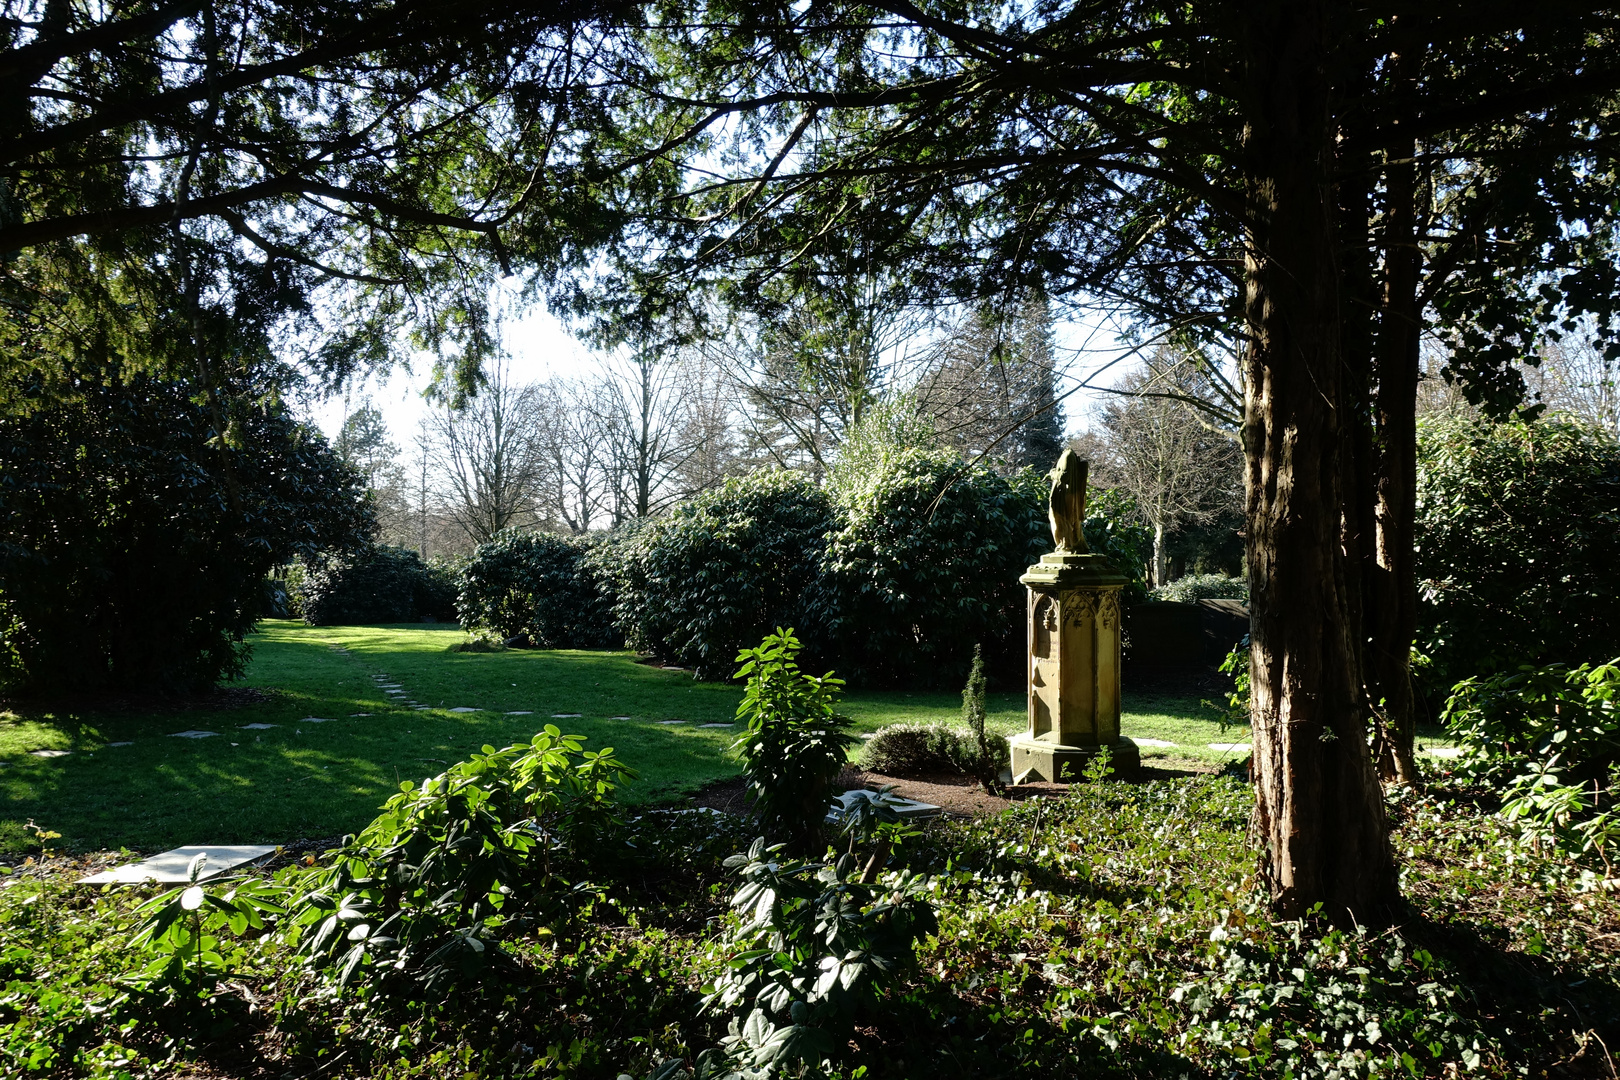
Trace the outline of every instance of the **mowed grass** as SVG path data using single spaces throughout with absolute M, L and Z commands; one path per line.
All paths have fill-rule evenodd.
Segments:
M 148 853 L 187 843 L 275 843 L 343 834 L 361 827 L 402 781 L 431 775 L 482 747 L 526 740 L 548 723 L 586 737 L 591 748 L 609 746 L 641 775 L 624 793 L 629 802 L 665 802 L 738 772 L 728 750 L 737 729 L 700 727 L 733 720 L 741 685 L 694 682 L 688 674 L 636 663 L 631 653 L 570 651 L 450 652 L 465 636 L 454 626 L 309 627 L 288 620 L 263 623 L 244 685 L 276 692 L 268 702 L 231 709 L 86 711 L 22 707 L 0 715 L 0 850 L 18 850 L 31 841 L 25 822 L 63 834 L 58 844 L 80 851 L 121 847 Z M 1125 734 L 1180 743 L 1176 750 L 1144 749 L 1144 758 L 1221 759 L 1206 743 L 1247 739 L 1245 729 L 1222 730 L 1194 697 L 1134 695 L 1126 688 Z M 954 720 L 960 713 L 959 693 L 857 692 L 847 694 L 844 705 L 861 734 L 898 721 Z M 1023 694 L 992 694 L 990 722 L 1013 732 L 1025 724 Z M 379 683 L 397 684 L 419 710 L 387 695 Z M 194 740 L 169 736 L 182 730 L 207 730 L 218 736 Z M 43 758 L 30 755 L 40 749 L 70 750 L 68 756 Z

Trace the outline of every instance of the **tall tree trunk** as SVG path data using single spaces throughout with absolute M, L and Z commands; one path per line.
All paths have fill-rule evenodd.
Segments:
M 1377 705 L 1378 737 L 1386 776 L 1415 787 L 1420 781 L 1414 758 L 1416 707 L 1410 668 L 1410 654 L 1416 622 L 1415 537 L 1416 438 L 1415 415 L 1421 328 L 1418 296 L 1421 258 L 1417 234 L 1415 144 L 1410 136 L 1394 139 L 1386 149 L 1383 254 L 1385 278 L 1375 356 L 1378 441 L 1375 546 L 1369 568 L 1367 626 L 1369 647 L 1366 659 L 1369 693 Z M 1403 54 L 1390 57 L 1391 81 L 1400 90 L 1413 84 L 1416 58 Z
M 1153 587 L 1160 588 L 1166 584 L 1167 570 L 1167 559 L 1165 547 L 1165 523 L 1162 516 L 1154 525 L 1153 558 Z
M 1333 151 L 1326 66 L 1330 28 L 1325 3 L 1275 3 L 1253 6 L 1247 14 L 1244 162 L 1248 202 L 1246 319 L 1253 344 L 1248 356 L 1244 432 L 1252 628 L 1251 661 L 1256 831 L 1263 846 L 1262 866 L 1277 911 L 1288 918 L 1308 914 L 1317 903 L 1334 920 L 1379 924 L 1391 919 L 1399 896 L 1379 785 L 1368 750 L 1350 567 L 1340 544 L 1347 506 L 1341 475 L 1353 462 L 1341 350 L 1331 171 Z

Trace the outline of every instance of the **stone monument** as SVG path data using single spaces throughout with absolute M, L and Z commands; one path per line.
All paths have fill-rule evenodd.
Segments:
M 1127 580 L 1104 556 L 1090 553 L 1083 535 L 1088 463 L 1066 449 L 1050 476 L 1049 520 L 1056 548 L 1019 579 L 1028 587 L 1028 731 L 1010 739 L 1013 782 L 1078 780 L 1087 762 L 1107 746 L 1117 772 L 1128 775 L 1139 767 L 1138 746 L 1120 735 L 1121 591 Z

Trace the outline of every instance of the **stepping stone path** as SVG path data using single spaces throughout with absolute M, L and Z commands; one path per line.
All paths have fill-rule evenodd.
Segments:
M 106 747 L 122 747 L 134 745 L 133 741 L 117 741 L 108 743 Z
M 731 728 L 735 726 L 734 723 L 706 723 L 698 726 L 701 728 Z
M 183 883 L 188 882 L 190 863 L 199 855 L 205 856 L 205 861 L 199 870 L 198 880 L 205 880 L 242 865 L 264 858 L 278 850 L 274 845 L 242 845 L 224 846 L 209 845 L 180 847 L 132 864 L 128 864 L 79 879 L 79 884 L 136 883 L 140 882 Z
M 276 724 L 262 723 L 250 723 L 252 724 L 242 725 L 242 730 L 266 730 L 278 727 Z
M 619 715 L 617 716 L 610 717 L 610 719 L 617 720 L 629 720 L 633 717 L 626 715 Z
M 42 758 L 57 758 L 71 755 L 71 751 L 56 749 L 39 749 L 29 752 L 30 756 Z
M 351 718 L 358 717 L 369 717 L 374 714 L 367 712 L 361 712 L 357 713 L 349 714 Z
M 520 710 L 518 711 L 509 711 L 505 713 L 505 715 L 512 716 L 522 716 L 533 715 L 533 711 L 527 710 Z
M 416 711 L 426 711 L 430 709 L 430 706 L 422 705 L 412 705 L 412 708 Z
M 580 713 L 551 713 L 552 718 L 579 718 L 583 715 Z
M 1164 740 L 1145 738 L 1132 738 L 1133 742 L 1142 747 L 1167 748 L 1173 748 L 1179 746 L 1176 743 Z
M 219 734 L 211 731 L 197 730 L 189 730 L 170 734 L 168 737 L 175 737 L 193 739 L 199 739 L 211 737 L 215 737 Z
M 683 725 L 689 722 L 688 721 L 676 719 L 668 719 L 656 722 L 661 725 Z
M 1229 753 L 1238 752 L 1249 752 L 1251 749 L 1251 744 L 1247 743 L 1232 743 L 1213 743 L 1207 744 L 1209 748 L 1216 751 Z
M 338 722 L 334 719 L 328 718 L 323 718 L 308 716 L 299 721 L 305 723 L 319 723 Z
M 466 714 L 480 712 L 484 710 L 468 707 L 456 707 L 449 710 L 451 713 Z

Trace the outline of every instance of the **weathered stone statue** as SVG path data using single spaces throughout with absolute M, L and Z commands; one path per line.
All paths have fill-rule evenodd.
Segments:
M 1010 739 L 1014 783 L 1042 780 L 1063 782 L 1078 779 L 1086 763 L 1104 747 L 1109 747 L 1116 770 L 1125 775 L 1139 767 L 1139 751 L 1133 742 L 1120 736 L 1121 590 L 1127 580 L 1101 555 L 1090 553 L 1083 536 L 1088 463 L 1067 449 L 1050 475 L 1049 515 L 1055 548 L 1019 579 L 1028 587 L 1029 731 Z

